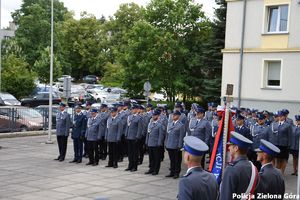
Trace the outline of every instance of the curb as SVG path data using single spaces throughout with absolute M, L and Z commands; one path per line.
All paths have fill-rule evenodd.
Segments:
M 9 138 L 22 137 L 33 136 L 37 136 L 48 135 L 48 131 L 47 130 L 45 131 L 36 131 L 20 132 L 14 132 L 4 133 L 0 133 L 0 139 L 5 138 Z M 52 134 L 55 134 L 55 132 L 52 132 Z

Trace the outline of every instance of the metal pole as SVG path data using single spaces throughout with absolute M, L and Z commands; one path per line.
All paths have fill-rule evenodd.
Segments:
M 2 1 L 0 0 L 0 93 L 1 91 L 2 81 L 1 76 L 2 78 L 2 25 L 1 21 L 2 17 L 1 18 L 2 12 L 1 13 L 2 7 Z
M 300 199 L 299 196 L 300 198 L 300 177 L 298 174 L 297 187 L 297 199 Z M 298 152 L 299 150 L 298 161 L 298 169 L 300 165 L 300 136 L 299 138 L 299 148 Z
M 242 79 L 243 64 L 244 50 L 244 42 L 245 28 L 246 14 L 246 10 L 247 0 L 243 0 L 243 11 L 242 28 L 241 43 L 240 52 L 240 56 L 239 71 L 238 88 L 238 103 L 237 107 L 240 108 L 241 102 L 241 97 Z
M 54 13 L 53 12 L 53 0 L 51 0 L 51 44 L 50 61 L 50 82 L 49 99 L 49 110 L 48 127 L 48 140 L 46 142 L 47 144 L 51 144 L 54 142 L 51 140 L 52 124 L 52 99 L 53 87 L 52 89 L 53 83 L 53 28 L 54 30 L 53 17 Z

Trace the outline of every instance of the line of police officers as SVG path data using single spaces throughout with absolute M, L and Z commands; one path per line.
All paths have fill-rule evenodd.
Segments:
M 89 103 L 86 104 L 86 109 L 84 112 L 81 105 L 76 105 L 71 136 L 74 144 L 74 159 L 70 162 L 81 163 L 84 154 L 88 155 L 89 159 L 88 165 L 98 166 L 99 159 L 105 160 L 107 155 L 107 146 L 108 148 L 108 164 L 106 167 L 118 168 L 118 162 L 122 162 L 124 158 L 127 154 L 129 163 L 125 170 L 133 172 L 137 170 L 139 164 L 142 164 L 146 146 L 149 154 L 149 169 L 145 174 L 157 175 L 159 173 L 160 165 L 166 148 L 170 161 L 170 172 L 166 177 L 178 178 L 181 171 L 182 154 L 181 149 L 185 146 L 183 141 L 185 136 L 191 136 L 198 139 L 208 146 L 209 151 L 201 151 L 201 162 L 198 167 L 204 166 L 205 157 L 205 153 L 211 152 L 218 127 L 220 119 L 216 111 L 217 105 L 213 103 L 208 104 L 208 111 L 196 104 L 192 104 L 192 110 L 187 114 L 182 103 L 177 102 L 172 113 L 169 116 L 166 108 L 160 107 L 154 110 L 152 105 L 148 104 L 145 111 L 145 107 L 138 105 L 133 105 L 129 111 L 130 102 L 122 102 L 115 104 L 113 108 L 108 109 L 107 105 L 102 104 L 99 111 L 91 107 Z M 232 166 L 239 162 L 240 155 L 243 155 L 241 160 L 250 160 L 256 167 L 258 171 L 262 170 L 261 164 L 263 164 L 261 157 L 257 156 L 257 149 L 261 149 L 262 145 L 262 141 L 269 141 L 270 144 L 278 146 L 280 151 L 273 154 L 266 159 L 271 162 L 284 173 L 289 153 L 290 151 L 293 155 L 294 161 L 294 171 L 293 175 L 297 175 L 298 168 L 297 164 L 298 152 L 298 140 L 300 132 L 300 116 L 296 116 L 296 125 L 293 125 L 293 120 L 288 118 L 288 110 L 284 109 L 274 113 L 274 118 L 271 117 L 269 112 L 265 111 L 260 113 L 256 110 L 244 109 L 237 110 L 233 120 L 235 127 L 235 132 L 241 134 L 242 139 L 238 136 L 236 140 L 232 143 L 235 148 L 234 152 L 238 152 L 237 159 L 233 162 Z M 57 138 L 59 149 L 59 155 L 56 160 L 62 161 L 65 159 L 67 140 L 69 133 L 69 129 L 72 123 L 69 115 L 65 110 L 66 105 L 62 103 L 60 106 L 61 112 L 57 114 Z M 238 184 L 231 181 L 230 184 L 222 184 L 220 199 L 229 199 L 222 196 L 222 187 L 226 189 L 227 193 L 238 193 L 244 190 L 234 190 L 244 184 L 232 185 L 233 191 L 227 188 L 231 184 Z M 244 138 L 248 139 L 249 144 L 242 147 L 239 146 L 238 139 L 245 140 Z M 195 148 L 183 148 L 191 150 L 190 158 L 193 158 L 197 148 L 197 143 Z M 233 169 L 232 173 L 240 173 L 236 176 L 242 176 L 247 175 Z M 188 184 L 196 184 L 198 179 L 192 179 L 195 181 Z M 230 178 L 224 178 L 223 182 L 228 180 Z M 190 162 L 185 158 L 185 163 Z M 243 157 L 246 152 L 247 157 Z M 242 182 L 246 184 L 247 180 Z

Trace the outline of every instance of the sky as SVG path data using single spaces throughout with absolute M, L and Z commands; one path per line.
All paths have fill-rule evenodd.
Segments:
M 61 0 L 69 10 L 75 11 L 75 18 L 79 19 L 80 13 L 84 11 L 93 14 L 98 18 L 100 18 L 102 14 L 106 17 L 113 15 L 118 9 L 120 4 L 134 2 L 142 6 L 146 6 L 151 0 Z M 21 4 L 22 4 L 22 0 L 0 0 L 2 2 L 1 9 L 1 27 L 8 27 L 10 21 L 12 21 L 11 14 L 14 10 L 19 9 Z M 206 13 L 208 17 L 212 18 L 214 10 L 213 9 L 216 5 L 214 0 L 193 0 L 197 3 L 203 4 L 203 9 Z

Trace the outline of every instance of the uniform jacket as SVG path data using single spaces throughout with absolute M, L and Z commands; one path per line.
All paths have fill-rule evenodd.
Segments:
M 240 194 L 245 193 L 250 182 L 252 170 L 252 166 L 250 162 L 248 160 L 246 156 L 241 156 L 233 162 L 226 166 L 224 173 L 224 176 L 221 183 L 220 190 L 220 196 L 219 200 L 229 200 L 233 199 L 232 196 L 233 193 Z
M 255 192 L 256 193 L 256 197 L 259 198 L 259 193 L 274 195 L 281 195 L 282 198 L 275 198 L 278 199 L 283 199 L 285 191 L 285 186 L 284 179 L 282 175 L 281 171 L 273 167 L 274 166 L 270 163 L 262 167 L 259 173 L 259 180 L 257 188 Z
M 278 127 L 279 123 L 275 121 L 272 123 L 271 123 L 270 127 L 271 131 L 269 133 L 268 138 L 269 142 L 270 142 L 275 145 L 278 145 Z
M 188 135 L 191 135 L 196 137 L 200 139 L 206 143 L 208 146 L 209 142 L 209 139 L 212 132 L 212 128 L 210 123 L 209 121 L 205 119 L 197 120 L 197 118 L 194 118 L 190 121 L 188 131 Z
M 239 133 L 247 138 L 252 141 L 253 139 L 251 134 L 250 133 L 250 129 L 244 125 L 240 127 L 239 126 L 235 126 L 235 132 Z
M 204 118 L 210 122 L 212 121 L 213 117 L 213 111 L 206 111 L 205 113 L 205 117 Z
M 150 121 L 148 125 L 147 130 L 146 140 L 145 144 L 150 147 L 154 147 L 163 146 L 164 137 L 164 133 L 162 124 L 161 124 L 158 119 L 155 123 L 153 120 L 150 120 Z
M 212 150 L 212 149 L 214 145 L 215 136 L 216 136 L 219 126 L 219 121 L 215 119 L 213 119 L 210 124 L 211 124 L 211 129 L 212 129 L 211 131 L 209 143 L 211 144 L 209 146 L 211 150 Z
M 127 119 L 127 127 L 126 131 L 125 136 L 127 140 L 136 140 L 141 138 L 142 136 L 143 124 L 142 117 L 140 115 L 136 114 L 137 115 L 129 115 Z
M 258 148 L 259 148 L 260 142 L 261 138 L 262 139 L 268 140 L 268 137 L 271 131 L 269 127 L 265 125 L 260 125 L 257 123 L 252 126 L 251 125 L 250 132 L 251 133 L 253 140 L 252 149 L 253 151 Z
M 292 131 L 291 137 L 290 140 L 290 149 L 293 150 L 298 150 L 299 148 L 299 142 L 300 130 L 300 126 L 293 126 Z
M 286 122 L 282 122 L 284 123 L 280 125 L 280 122 L 275 122 L 271 124 L 271 133 L 269 133 L 269 141 L 273 143 L 275 145 L 279 146 L 283 146 L 287 147 L 290 146 L 290 141 L 292 133 L 292 127 L 290 124 L 285 121 Z
M 142 117 L 143 125 L 142 136 L 145 137 L 146 137 L 147 133 L 148 125 L 152 117 L 152 112 L 148 113 L 143 113 L 145 114 L 141 115 Z
M 287 123 L 293 126 L 294 124 L 293 120 L 291 118 L 287 118 L 286 121 Z
M 109 113 L 107 112 L 100 112 L 98 115 L 100 121 L 99 128 L 99 138 L 97 139 L 103 139 L 101 138 L 105 137 L 106 130 L 107 126 L 107 120 L 109 116 Z
M 99 116 L 98 115 L 94 118 L 92 117 L 88 119 L 87 125 L 87 129 L 86 134 L 87 141 L 96 141 L 98 140 L 100 136 L 99 135 L 99 125 L 101 121 L 100 120 Z
M 129 115 L 131 115 L 130 111 L 128 110 L 123 110 L 123 111 L 118 114 L 118 115 L 120 118 L 122 125 L 123 128 L 121 132 L 122 132 L 122 135 L 126 135 L 125 134 L 127 127 L 127 119 Z
M 70 126 L 71 128 L 71 122 L 70 115 L 65 111 L 57 113 L 56 118 L 56 135 L 59 136 L 69 136 Z
M 85 115 L 81 112 L 78 114 L 74 114 L 74 119 L 72 131 L 72 136 L 71 134 L 72 139 L 77 139 L 85 136 L 87 125 L 87 119 Z
M 215 200 L 217 199 L 218 191 L 218 184 L 216 180 L 215 176 L 199 167 L 195 167 L 197 168 L 192 168 L 189 172 L 180 179 L 179 184 L 179 190 L 178 199 L 181 200 Z
M 107 121 L 106 131 L 105 136 L 105 140 L 106 138 L 107 142 L 119 142 L 121 139 L 122 134 L 123 126 L 120 116 L 116 116 L 114 119 L 110 116 Z
M 167 149 L 181 149 L 183 145 L 183 139 L 185 135 L 185 128 L 183 123 L 178 120 L 175 124 L 175 122 L 169 122 L 167 128 L 166 140 L 165 145 Z

